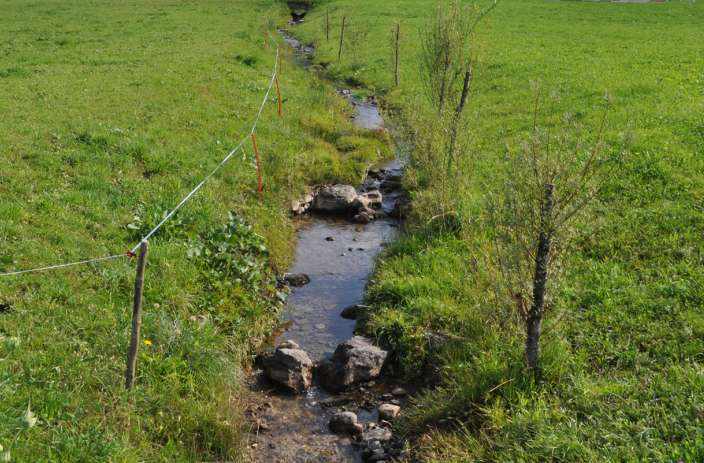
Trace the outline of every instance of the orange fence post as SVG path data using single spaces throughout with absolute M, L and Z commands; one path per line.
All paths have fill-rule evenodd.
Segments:
M 282 98 L 280 88 L 278 74 L 275 78 L 276 89 L 278 100 L 278 113 L 279 117 L 283 117 L 282 100 Z

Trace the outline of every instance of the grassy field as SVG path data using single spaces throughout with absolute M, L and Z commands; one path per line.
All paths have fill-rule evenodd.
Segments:
M 478 29 L 474 88 L 467 115 L 470 127 L 462 175 L 449 188 L 424 160 L 429 156 L 417 147 L 406 181 L 415 202 L 407 236 L 387 252 L 368 295 L 377 309 L 365 329 L 394 349 L 397 370 L 412 379 L 419 371 L 437 373 L 439 385 L 419 397 L 398 427 L 417 443 L 416 455 L 424 461 L 451 462 L 482 461 L 704 461 L 704 278 L 702 270 L 704 215 L 701 205 L 704 189 L 704 8 L 701 2 L 626 4 L 569 1 L 505 0 Z M 533 121 L 534 82 L 538 82 L 547 98 L 537 123 L 558 130 L 562 113 L 572 112 L 587 129 L 586 136 L 594 139 L 606 91 L 611 97 L 605 140 L 613 147 L 627 137 L 629 148 L 590 213 L 574 224 L 577 240 L 567 254 L 548 317 L 542 354 L 543 381 L 536 384 L 523 368 L 523 335 L 516 323 L 506 323 L 489 293 L 499 275 L 487 257 L 493 251 L 485 198 L 502 186 L 502 160 L 506 145 L 516 145 L 529 134 Z M 419 32 L 434 14 L 432 2 L 413 0 L 391 2 L 337 0 L 321 2 L 296 33 L 318 46 L 317 60 L 331 76 L 383 97 L 390 113 L 408 126 L 410 136 L 423 134 L 428 112 L 419 74 Z M 401 86 L 394 89 L 391 59 L 391 30 L 397 22 L 401 25 Z M 452 210 L 461 219 L 451 234 L 429 218 Z M 347 29 L 341 62 L 337 60 L 341 17 L 346 16 Z M 331 39 L 324 37 L 326 9 L 332 19 Z
M 251 144 L 245 146 L 246 158 L 238 154 L 152 241 L 146 282 L 143 338 L 136 389 L 125 393 L 123 375 L 130 325 L 134 263 L 126 259 L 49 273 L 0 278 L 0 456 L 15 461 L 194 461 L 242 458 L 243 418 L 242 362 L 276 322 L 281 295 L 275 289 L 273 268 L 284 268 L 291 256 L 294 231 L 287 214 L 288 200 L 310 183 L 328 180 L 356 180 L 385 147 L 381 141 L 358 134 L 347 121 L 345 103 L 309 74 L 296 68 L 283 56 L 281 80 L 285 115 L 277 118 L 275 97 L 270 98 L 257 131 L 263 162 L 265 191 L 263 203 L 257 199 Z M 270 78 L 276 47 L 264 47 L 266 31 L 287 14 L 279 1 L 269 0 L 183 2 L 163 0 L 149 2 L 0 0 L 0 273 L 127 251 L 248 132 Z

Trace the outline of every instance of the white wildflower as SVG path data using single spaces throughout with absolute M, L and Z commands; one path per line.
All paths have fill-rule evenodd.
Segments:
M 25 424 L 28 428 L 31 428 L 35 426 L 38 420 L 34 413 L 32 412 L 29 403 L 26 411 L 23 417 Z

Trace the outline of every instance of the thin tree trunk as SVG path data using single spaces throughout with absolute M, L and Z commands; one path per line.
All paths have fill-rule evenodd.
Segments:
M 448 77 L 447 76 L 449 69 L 450 63 L 449 52 L 445 51 L 445 58 L 443 62 L 443 70 L 441 83 L 439 97 L 439 102 L 438 111 L 441 116 L 445 106 L 445 97 Z
M 338 57 L 338 62 L 340 62 L 342 54 L 343 48 L 344 39 L 344 35 L 346 23 L 346 17 L 344 16 L 343 15 L 341 27 L 339 44 Z
M 325 30 L 326 34 L 326 39 L 329 43 L 330 37 L 330 30 L 329 11 L 330 13 L 329 7 L 326 11 L 326 26 Z
M 528 367 L 536 373 L 539 368 L 539 347 L 548 273 L 549 259 L 551 248 L 552 230 L 551 217 L 554 204 L 553 196 L 554 190 L 554 184 L 546 184 L 543 203 L 541 211 L 540 228 L 538 247 L 535 260 L 535 270 L 533 280 L 533 299 L 526 323 L 527 334 L 526 343 L 526 359 Z
M 395 71 L 395 84 L 397 88 L 400 83 L 399 68 L 399 64 L 400 44 L 399 46 L 400 38 L 400 23 L 397 23 L 395 33 L 395 61 L 394 65 Z
M 449 177 L 451 174 L 455 155 L 456 143 L 460 118 L 465 107 L 468 96 L 472 78 L 472 69 L 471 64 L 468 64 L 465 74 L 460 101 L 455 111 L 451 124 L 450 142 L 447 157 L 447 163 L 446 170 Z

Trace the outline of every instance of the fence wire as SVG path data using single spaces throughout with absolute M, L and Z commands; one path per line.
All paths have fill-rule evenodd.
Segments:
M 77 261 L 22 270 L 0 273 L 0 277 L 6 277 L 34 273 L 44 272 L 111 260 L 128 257 L 133 257 L 139 249 L 142 242 L 149 240 L 152 237 L 187 203 L 219 170 L 223 168 L 236 153 L 241 150 L 249 138 L 254 134 L 277 77 L 279 60 L 279 49 L 277 46 L 275 61 L 270 81 L 250 130 L 239 142 L 220 162 L 213 170 L 209 173 L 187 194 L 183 198 L 171 211 L 130 250 L 125 253 L 81 260 Z

